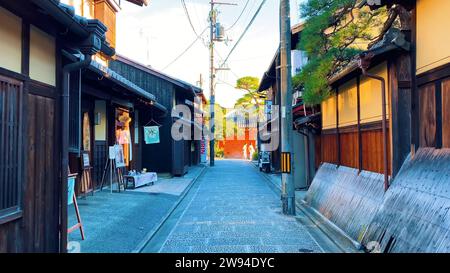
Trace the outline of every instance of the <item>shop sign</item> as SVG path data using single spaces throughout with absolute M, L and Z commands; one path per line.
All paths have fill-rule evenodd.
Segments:
M 145 126 L 144 129 L 144 139 L 146 144 L 153 144 L 160 143 L 159 132 L 159 127 L 157 126 Z
M 126 166 L 124 158 L 123 148 L 122 145 L 116 145 L 114 146 L 115 154 L 115 158 L 116 166 L 117 168 L 124 167 Z

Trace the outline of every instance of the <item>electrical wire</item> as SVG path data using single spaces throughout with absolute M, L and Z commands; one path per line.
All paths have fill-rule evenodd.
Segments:
M 206 27 L 187 48 L 172 61 L 161 70 L 163 71 L 167 69 L 167 68 L 177 61 L 191 48 L 192 48 L 195 43 L 200 39 L 201 39 L 201 35 L 203 35 L 206 30 L 210 28 L 208 27 Z
M 250 1 L 251 0 L 247 0 L 246 3 L 241 12 L 233 24 L 228 28 L 225 30 L 227 31 L 231 30 L 237 23 L 239 21 L 247 7 Z
M 196 36 L 199 36 L 193 24 L 186 5 L 185 0 L 181 0 L 182 5 L 185 13 L 188 19 L 190 25 L 192 29 Z
M 265 4 L 266 0 L 262 0 L 261 4 L 260 5 L 250 21 L 241 35 L 236 43 L 230 51 L 225 59 L 222 64 L 221 67 L 226 63 L 228 59 L 235 49 L 245 35 L 248 30 L 249 29 L 259 13 L 264 4 Z

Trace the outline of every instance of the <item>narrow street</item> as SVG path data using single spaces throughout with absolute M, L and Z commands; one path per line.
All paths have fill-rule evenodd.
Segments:
M 244 253 L 267 252 L 285 252 L 298 253 L 323 252 L 322 248 L 304 227 L 293 217 L 286 216 L 281 213 L 279 195 L 274 192 L 252 164 L 246 161 L 232 160 L 217 160 L 215 168 L 208 168 L 192 188 L 180 207 L 174 214 L 178 214 L 177 219 L 169 221 L 164 232 L 147 244 L 143 252 L 235 252 Z

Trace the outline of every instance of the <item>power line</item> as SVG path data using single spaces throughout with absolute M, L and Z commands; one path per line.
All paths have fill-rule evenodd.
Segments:
M 236 43 L 230 51 L 225 59 L 222 64 L 221 67 L 226 63 L 228 59 L 235 49 L 245 35 L 248 30 L 256 18 L 265 2 L 267 1 L 265 0 L 263 0 L 260 5 L 258 9 L 247 26 L 246 27 L 244 31 L 241 35 Z
M 226 29 L 228 31 L 232 29 L 237 23 L 240 19 L 246 9 L 247 5 L 248 5 L 250 0 L 247 0 L 247 1 L 240 14 L 235 21 L 230 27 Z
M 193 24 L 190 16 L 189 14 L 189 10 L 188 12 L 187 7 L 185 1 L 186 0 L 181 0 L 182 5 L 185 13 L 188 19 L 190 25 L 192 29 L 196 36 L 199 36 L 195 29 L 194 25 Z
M 188 10 L 187 7 L 185 0 L 181 0 L 181 1 L 185 14 L 187 17 L 190 24 L 191 28 L 197 37 L 199 37 L 202 41 L 205 47 L 209 47 L 208 46 L 203 37 L 200 37 L 202 36 L 198 34 L 193 24 Z M 195 6 L 194 9 L 195 11 Z
M 184 55 L 201 37 L 204 33 L 209 27 L 207 27 L 200 33 L 202 34 L 198 35 L 194 41 L 180 54 L 171 62 L 162 69 L 162 72 L 174 63 Z

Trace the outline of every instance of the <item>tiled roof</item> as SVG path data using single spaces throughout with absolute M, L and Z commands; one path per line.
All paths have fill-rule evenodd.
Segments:
M 90 69 L 95 72 L 98 73 L 123 87 L 137 95 L 150 101 L 154 102 L 156 107 L 163 111 L 167 111 L 167 109 L 156 101 L 156 97 L 151 93 L 138 86 L 111 69 L 102 65 L 96 61 L 92 60 L 91 62 Z

